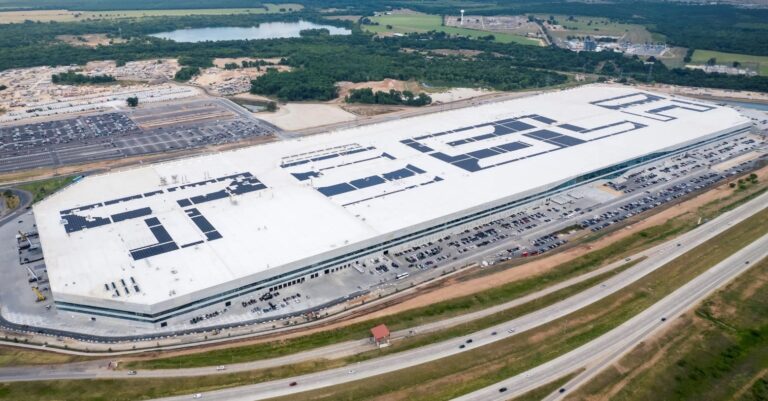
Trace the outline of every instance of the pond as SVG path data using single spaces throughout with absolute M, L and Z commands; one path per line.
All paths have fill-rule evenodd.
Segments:
M 329 30 L 330 34 L 335 35 L 348 35 L 352 32 L 348 29 L 327 25 L 323 25 L 301 20 L 297 22 L 276 22 L 262 23 L 258 26 L 250 27 L 216 27 L 204 28 L 182 29 L 166 32 L 162 32 L 149 35 L 155 37 L 172 40 L 178 42 L 185 42 L 192 43 L 208 41 L 247 40 L 284 38 L 300 37 L 300 31 L 310 29 L 319 29 L 324 28 Z

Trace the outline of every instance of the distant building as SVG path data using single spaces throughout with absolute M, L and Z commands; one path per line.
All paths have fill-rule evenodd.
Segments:
M 597 42 L 591 39 L 587 39 L 584 41 L 584 45 L 583 47 L 585 51 L 596 51 L 597 47 Z

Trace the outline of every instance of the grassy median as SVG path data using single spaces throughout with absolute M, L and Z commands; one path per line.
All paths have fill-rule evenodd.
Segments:
M 637 347 L 625 357 L 572 394 L 567 400 L 609 399 L 620 401 L 644 400 L 648 399 L 713 401 L 718 400 L 768 400 L 768 259 L 764 259 L 732 283 L 703 302 L 694 313 L 688 315 L 672 329 Z

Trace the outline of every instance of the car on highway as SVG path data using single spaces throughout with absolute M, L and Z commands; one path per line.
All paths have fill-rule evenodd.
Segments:
M 464 349 L 466 347 L 465 344 L 461 344 L 459 347 L 460 349 Z
M 290 382 L 289 385 L 291 387 L 297 386 L 298 383 L 294 381 L 295 382 Z
M 226 370 L 226 367 L 224 366 L 217 366 L 216 370 L 218 371 L 222 371 Z
M 507 391 L 507 387 L 502 387 L 498 389 L 499 393 L 503 393 Z
M 202 399 L 203 395 L 200 393 L 195 394 L 192 398 L 195 399 Z
M 128 373 L 128 375 L 137 375 L 137 372 L 134 370 L 129 370 Z

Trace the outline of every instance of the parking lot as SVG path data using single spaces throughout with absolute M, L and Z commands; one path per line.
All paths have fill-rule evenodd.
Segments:
M 223 104 L 224 100 L 198 101 L 172 105 L 157 105 L 134 111 L 113 112 L 38 123 L 4 127 L 0 128 L 0 172 L 17 171 L 41 167 L 52 167 L 113 159 L 176 150 L 192 149 L 196 147 L 229 143 L 252 137 L 270 135 L 275 132 L 274 127 L 251 117 L 246 113 L 238 113 L 232 106 Z

